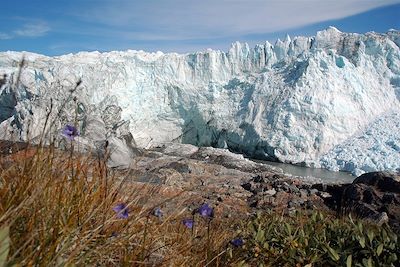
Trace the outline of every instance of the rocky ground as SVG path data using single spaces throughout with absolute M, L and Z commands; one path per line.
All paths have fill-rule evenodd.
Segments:
M 281 169 L 272 167 L 246 159 L 240 155 L 234 154 L 224 149 L 206 148 L 199 148 L 191 145 L 173 144 L 169 143 L 153 149 L 138 151 L 127 169 L 113 169 L 113 174 L 125 178 L 129 185 L 124 190 L 130 190 L 134 187 L 142 187 L 157 189 L 150 199 L 145 198 L 146 204 L 155 205 L 159 204 L 166 214 L 169 210 L 186 209 L 193 209 L 203 202 L 207 202 L 216 208 L 216 216 L 227 217 L 245 217 L 260 210 L 271 210 L 284 213 L 289 213 L 299 209 L 305 210 L 326 209 L 344 215 L 350 213 L 378 224 L 389 223 L 400 231 L 400 174 L 379 172 L 362 174 L 351 183 L 345 184 L 325 184 L 316 179 L 292 177 L 283 173 Z M 1 152 L 14 160 L 19 158 L 17 150 L 24 149 L 24 144 L 12 144 L 1 143 Z
M 400 174 L 378 172 L 365 174 L 355 179 L 353 183 L 343 184 L 334 183 L 330 184 L 322 184 L 319 179 L 294 177 L 284 174 L 280 169 L 257 163 L 223 149 L 207 148 L 199 148 L 191 145 L 173 144 L 165 144 L 164 146 L 144 151 L 135 157 L 130 166 L 130 176 L 135 178 L 135 182 L 156 184 L 163 188 L 160 198 L 174 195 L 179 192 L 182 205 L 195 207 L 200 202 L 207 202 L 215 206 L 221 216 L 230 216 L 239 214 L 246 215 L 253 213 L 259 210 L 273 210 L 279 212 L 289 213 L 299 209 L 307 210 L 322 209 L 328 209 L 339 214 L 352 214 L 366 219 L 377 224 L 382 224 L 387 222 L 400 229 Z M 173 200 L 169 208 L 174 208 Z M 168 203 L 164 208 L 168 209 Z

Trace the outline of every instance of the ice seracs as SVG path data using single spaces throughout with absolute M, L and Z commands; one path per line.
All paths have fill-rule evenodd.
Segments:
M 399 155 L 400 155 L 400 126 L 400 111 L 385 114 L 380 117 L 369 125 L 361 132 L 343 142 L 332 149 L 320 158 L 321 167 L 337 171 L 340 170 L 349 171 L 358 176 L 363 173 L 378 170 L 385 170 L 400 171 Z
M 365 34 L 345 33 L 331 27 L 311 37 L 289 37 L 272 45 L 267 42 L 252 49 L 246 44 L 235 42 L 227 52 L 210 50 L 186 55 L 133 51 L 101 53 L 97 52 L 84 52 L 56 57 L 49 57 L 28 53 L 6 52 L 0 54 L 0 74 L 7 74 L 6 83 L 2 85 L 0 91 L 1 115 L 0 134 L 6 138 L 34 139 L 40 136 L 50 102 L 54 102 L 51 127 L 61 129 L 63 124 L 77 120 L 82 134 L 81 139 L 86 145 L 95 147 L 103 141 L 107 140 L 123 154 L 114 157 L 116 166 L 120 158 L 132 157 L 131 146 L 150 147 L 166 142 L 178 142 L 225 148 L 254 157 L 360 173 L 365 171 L 386 169 L 395 170 L 400 162 L 400 153 L 385 158 L 379 156 L 380 148 L 369 149 L 354 139 L 363 136 L 366 129 L 383 126 L 375 123 L 385 114 L 394 114 L 400 110 L 400 68 L 399 31 L 391 30 L 387 34 L 369 33 Z M 373 138 L 385 138 L 384 144 L 397 140 L 398 132 L 389 135 L 377 133 Z M 16 83 L 19 61 L 25 56 L 25 64 L 21 72 L 20 81 Z M 349 152 L 344 154 L 338 152 L 344 145 Z M 364 159 L 363 153 L 369 153 L 370 162 Z M 77 80 L 82 80 L 82 84 L 75 88 Z M 388 164 L 380 164 L 384 159 Z

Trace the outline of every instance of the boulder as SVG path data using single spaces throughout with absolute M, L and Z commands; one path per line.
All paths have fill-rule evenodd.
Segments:
M 341 211 L 344 213 L 351 212 L 362 218 L 365 218 L 379 224 L 386 222 L 391 222 L 394 226 L 399 227 L 400 225 L 400 174 L 381 172 L 373 172 L 364 174 L 355 179 L 353 183 L 344 188 L 341 203 Z

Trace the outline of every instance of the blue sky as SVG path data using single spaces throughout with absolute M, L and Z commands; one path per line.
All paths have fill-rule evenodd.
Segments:
M 233 41 L 247 42 L 252 45 L 266 41 L 274 42 L 278 38 L 284 38 L 286 34 L 292 35 L 315 35 L 316 31 L 321 30 L 331 25 L 342 31 L 363 33 L 369 31 L 386 32 L 389 28 L 400 29 L 400 0 L 196 0 L 145 0 L 141 1 L 133 0 L 14 0 L 1 2 L 2 15 L 0 19 L 0 51 L 28 51 L 51 55 L 57 55 L 82 51 L 104 51 L 132 49 L 149 51 L 182 52 L 202 51 L 208 48 L 227 50 Z

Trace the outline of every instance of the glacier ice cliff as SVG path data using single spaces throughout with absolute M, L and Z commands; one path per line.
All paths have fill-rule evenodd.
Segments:
M 0 84 L 0 138 L 30 140 L 40 139 L 46 119 L 48 128 L 61 129 L 63 124 L 74 122 L 78 124 L 82 135 L 79 141 L 83 146 L 95 146 L 108 141 L 115 151 L 119 151 L 114 166 L 118 166 L 121 158 L 129 159 L 134 153 L 131 148 L 156 146 L 165 142 L 179 142 L 202 146 L 225 148 L 259 159 L 269 159 L 308 166 L 350 171 L 357 174 L 374 170 L 395 170 L 400 167 L 399 135 L 400 127 L 396 122 L 400 117 L 400 31 L 391 30 L 385 34 L 371 32 L 366 34 L 344 33 L 331 27 L 311 37 L 298 37 L 279 40 L 273 45 L 268 42 L 251 48 L 247 44 L 233 43 L 228 52 L 209 50 L 192 54 L 150 53 L 139 51 L 110 52 L 106 53 L 88 52 L 52 57 L 29 53 L 0 52 L 0 77 L 4 74 Z M 57 134 L 49 132 L 45 138 L 56 138 Z M 19 68 L 23 56 L 23 67 Z

